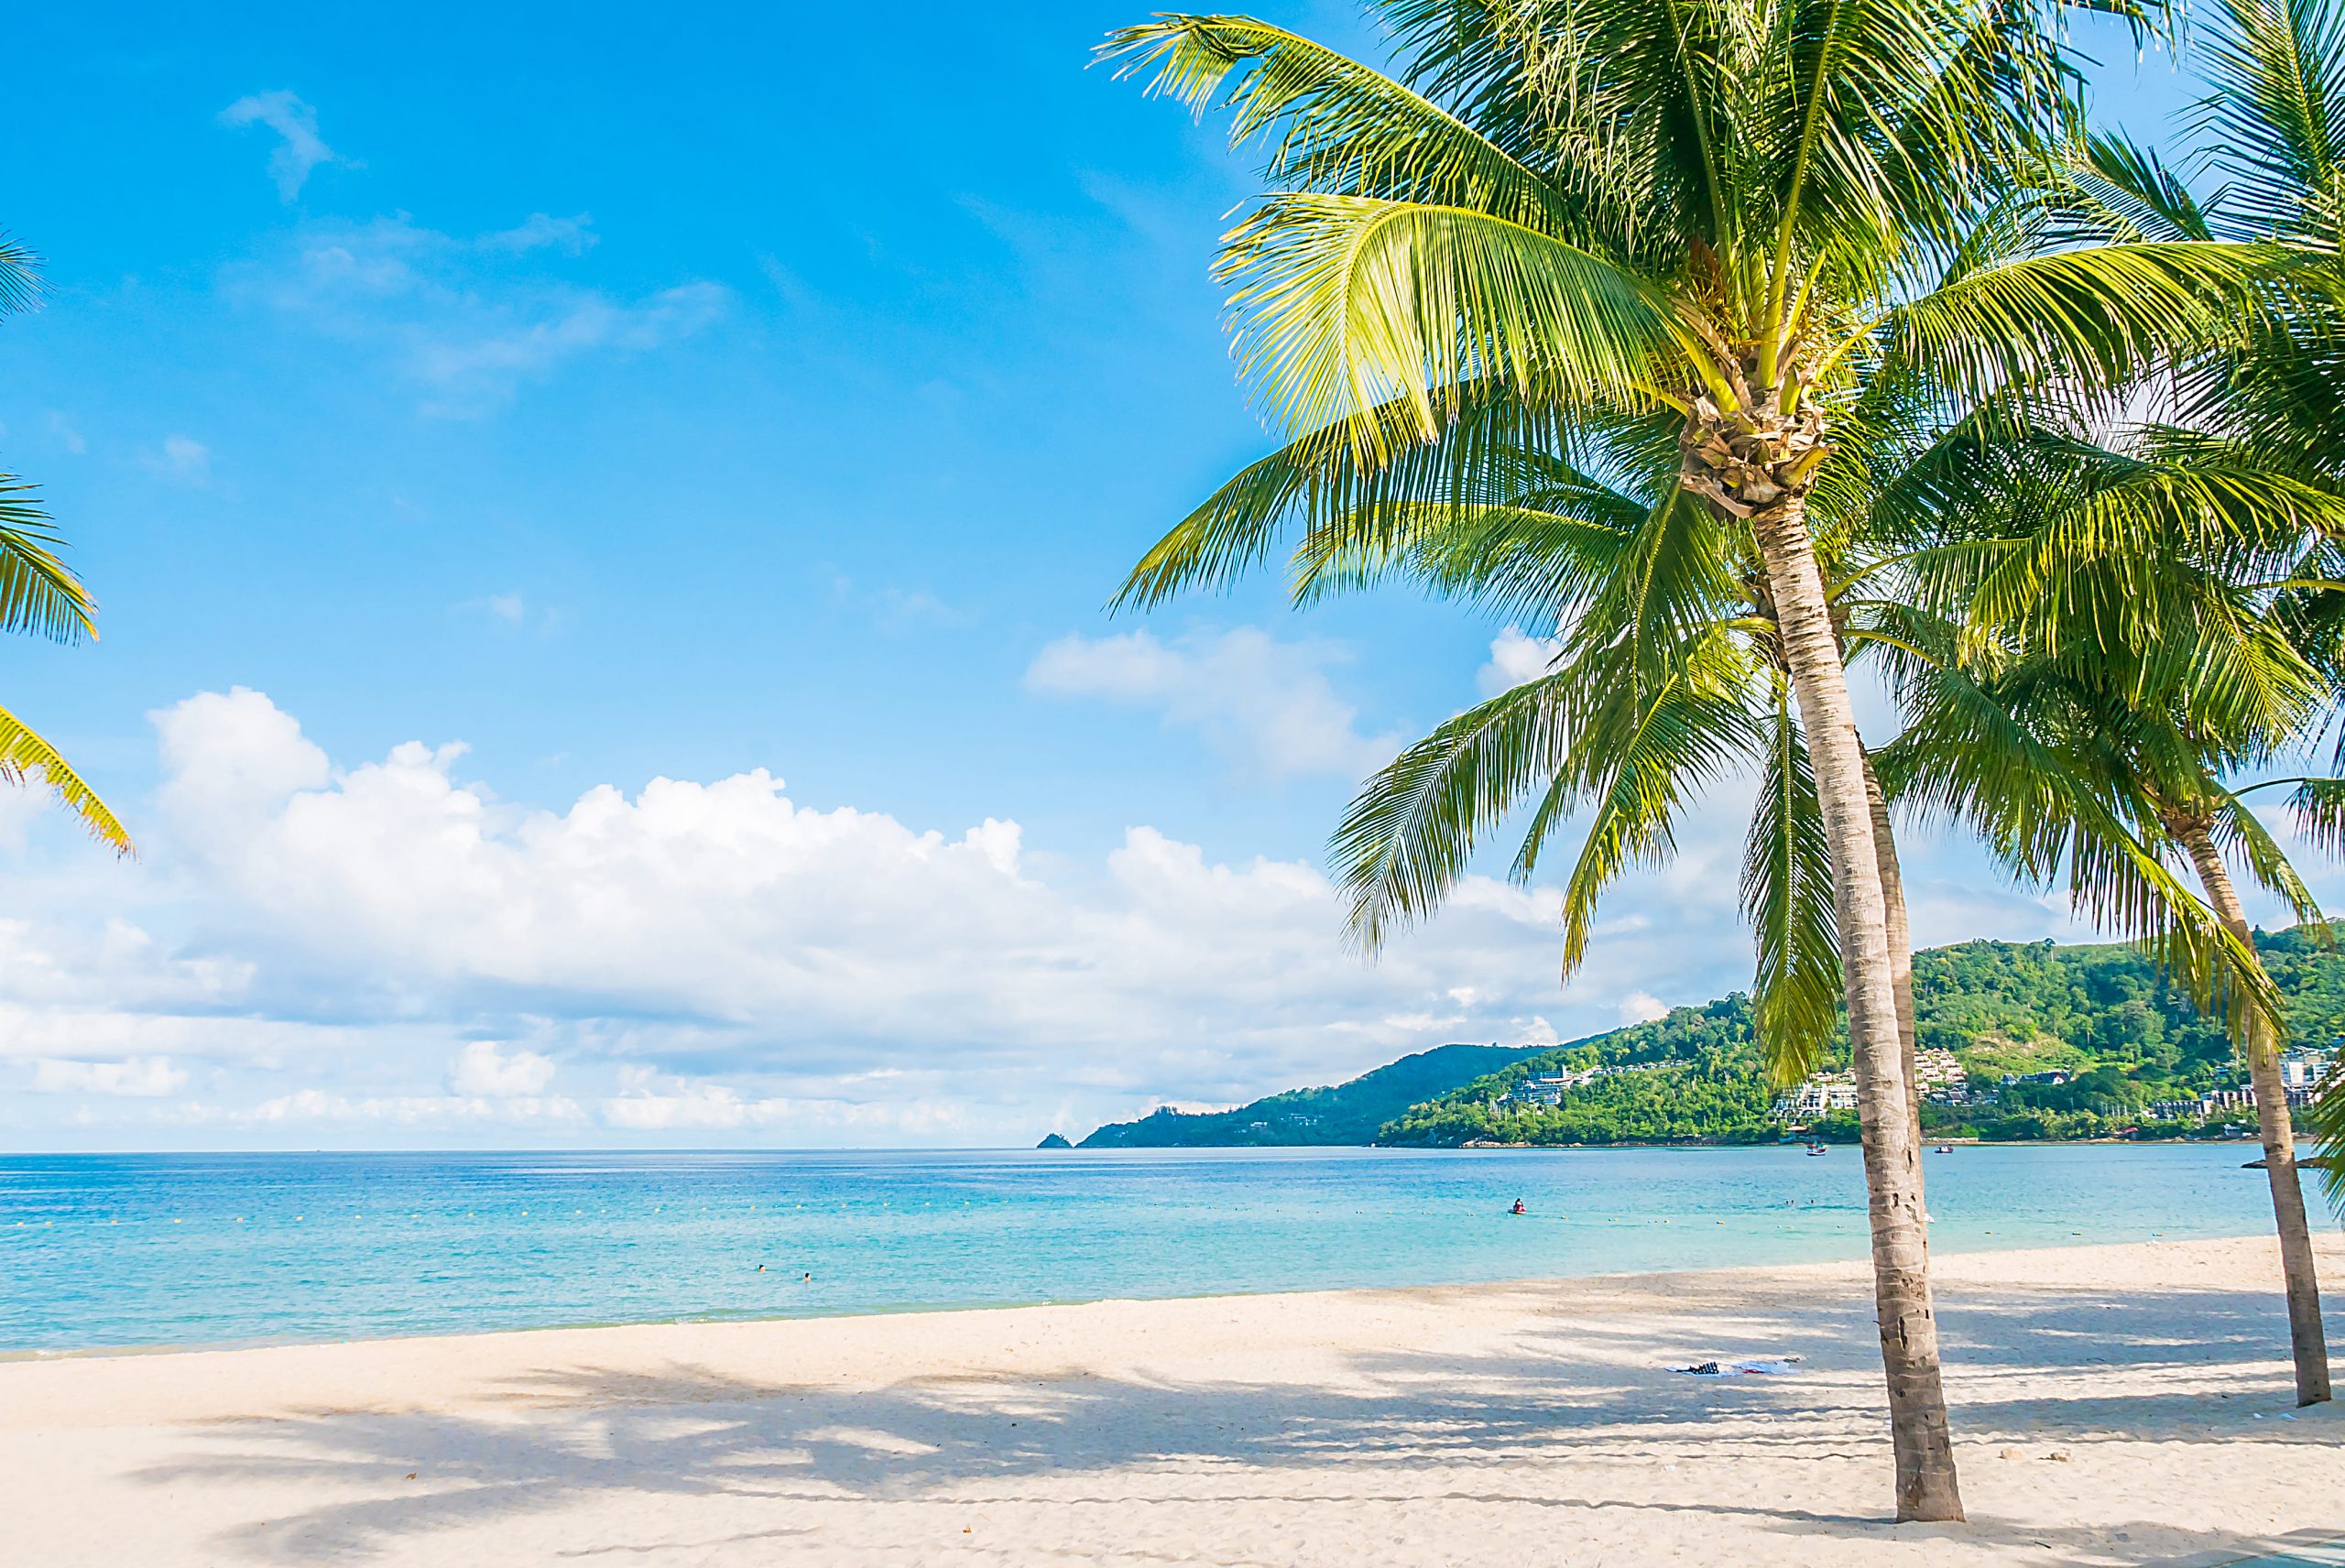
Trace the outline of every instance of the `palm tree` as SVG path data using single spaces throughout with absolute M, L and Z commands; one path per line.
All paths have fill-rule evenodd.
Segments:
M 2334 488 L 2345 484 L 2345 8 L 2329 0 L 2217 0 L 2201 22 L 2200 71 L 2209 90 L 2195 115 L 2203 164 L 2222 181 L 2214 201 L 2203 201 L 2154 155 L 2110 137 L 2097 143 L 2074 183 L 2098 232 L 2128 238 L 2253 240 L 2285 247 L 2296 262 L 2289 286 L 2265 294 L 2243 343 L 2182 365 L 2172 390 L 2182 419 L 2255 451 L 2258 462 L 2290 469 Z M 2295 1132 L 2268 1038 L 2240 1036 L 2253 1079 L 2287 1281 L 2300 1401 L 2327 1399 L 2329 1388 L 2314 1267 L 2294 1154 Z M 2272 604 L 2320 678 L 2326 694 L 2314 717 L 2325 724 L 2345 702 L 2345 574 L 2330 561 Z M 2176 833 L 2211 901 L 2236 931 L 2249 931 L 2220 844 L 2209 832 Z M 2237 813 L 2242 829 L 2253 819 L 2212 785 L 2169 804 L 2175 827 L 2220 828 L 2200 808 Z M 2345 1074 L 2337 1076 L 2308 1117 L 2328 1153 L 2345 1154 Z M 2296 797 L 2300 817 L 2336 847 L 2337 786 L 2309 779 Z M 2345 1202 L 2345 1171 L 2330 1175 L 2331 1199 Z
M 1392 79 L 1280 28 L 1241 17 L 1172 16 L 1115 35 L 1107 50 L 1201 112 L 1227 88 L 1238 138 L 1261 138 L 1274 191 L 1226 236 L 1219 274 L 1230 282 L 1241 362 L 1296 440 L 1283 454 L 1286 479 L 1249 470 L 1207 506 L 1186 558 L 1160 547 L 1135 576 L 1136 601 L 1252 564 L 1291 515 L 1324 521 L 1358 489 L 1441 466 L 1427 455 L 1477 408 L 1493 404 L 1574 432 L 1659 419 L 1676 429 L 1675 482 L 1655 506 L 1658 534 L 1748 530 L 1813 779 L 1860 1102 L 1877 1304 L 1902 1520 L 1961 1518 L 1928 1279 L 1919 1150 L 1905 1078 L 1873 810 L 1809 506 L 1840 474 L 1833 428 L 1859 390 L 1862 367 L 1895 348 L 1935 383 L 1977 399 L 2012 384 L 2121 382 L 2159 352 L 2223 340 L 2241 297 L 2271 259 L 2258 247 L 2185 240 L 2035 250 L 1970 268 L 1949 266 L 1991 190 L 2033 168 L 2046 133 L 2073 122 L 2064 60 L 2029 7 L 1979 0 L 1392 0 L 1381 8 L 1408 64 Z M 1691 721 L 1672 706 L 1627 734 L 1654 746 Z
M 14 474 L 0 473 L 0 631 L 27 632 L 67 643 L 95 637 L 94 605 L 82 584 L 56 554 L 61 541 L 36 500 L 36 488 Z M 47 785 L 96 838 L 125 855 L 133 848 L 127 830 L 49 742 L 5 708 L 0 708 L 0 779 L 22 786 L 36 777 Z M 38 257 L 19 243 L 0 234 L 0 315 L 29 309 L 38 298 Z
M 2272 779 L 2238 788 L 2227 779 L 2266 767 L 2331 716 L 2334 686 L 2304 648 L 2307 605 L 2344 576 L 2345 500 L 2280 476 L 2237 470 L 2218 504 L 2154 520 L 2100 506 L 2100 494 L 2151 458 L 2078 444 L 2062 485 L 2073 504 L 2004 512 L 2024 529 L 1949 544 L 1937 592 L 1968 600 L 1967 654 L 1913 669 L 1905 692 L 1911 724 L 1881 758 L 1892 790 L 1910 805 L 1966 820 L 2017 874 L 2045 883 L 2066 875 L 2073 904 L 2090 909 L 2174 892 L 2160 882 L 2117 889 L 2142 850 L 2187 858 L 2212 909 L 2245 955 L 2250 983 L 2267 990 L 2229 856 L 2324 935 L 2327 924 L 2287 856 L 2242 798 L 2259 789 L 2295 784 L 2300 818 L 2333 836 L 2345 788 L 2333 779 Z M 2273 1009 L 2247 1007 L 2226 1018 L 2252 1078 L 2283 1261 L 2298 1403 L 2331 1397 L 2317 1277 L 2279 1056 L 2286 1029 Z M 2186 453 L 2209 476 L 2253 454 L 2198 435 L 2151 430 L 2142 443 L 2168 461 Z M 2243 483 L 2283 505 L 2240 507 Z

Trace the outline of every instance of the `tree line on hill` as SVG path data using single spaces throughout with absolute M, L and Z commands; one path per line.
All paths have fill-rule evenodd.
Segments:
M 1915 954 L 1914 982 L 1921 1048 L 1949 1051 L 1969 1072 L 1973 1096 L 1963 1105 L 1925 1102 L 1923 1126 L 1930 1136 L 2027 1140 L 2103 1137 L 2126 1129 L 2152 1138 L 2220 1132 L 2224 1122 L 2145 1121 L 2148 1105 L 2238 1087 L 2244 1078 L 2224 1030 L 2203 1017 L 2175 981 L 2129 945 L 1973 942 Z M 1410 1108 L 1378 1129 L 1380 1144 L 1452 1147 L 1469 1142 L 1545 1145 L 1691 1141 L 1745 1143 L 1777 1141 L 1786 1129 L 1774 1112 L 1781 1090 L 1768 1079 L 1750 997 L 1740 994 L 1526 1058 Z M 2330 1048 L 2345 1031 L 2345 958 L 2298 931 L 2259 935 L 2259 945 L 2286 1009 L 2291 1044 Z M 1607 1074 L 1565 1091 L 1554 1105 L 1509 1099 L 1532 1076 L 1626 1066 L 1647 1070 Z M 1805 1129 L 1825 1140 L 1855 1139 L 1856 1116 L 1843 1114 Z M 1843 1034 L 1824 1064 L 1847 1064 Z

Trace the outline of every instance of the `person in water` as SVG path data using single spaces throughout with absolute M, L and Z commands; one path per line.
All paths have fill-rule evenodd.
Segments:
M 1514 1203 L 1509 1213 L 1513 1215 L 1527 1215 L 1527 1208 L 1522 1199 L 1519 1197 Z

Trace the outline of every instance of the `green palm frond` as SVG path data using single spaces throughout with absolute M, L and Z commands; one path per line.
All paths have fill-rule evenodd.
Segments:
M 2066 177 L 2056 197 L 2092 235 L 2135 241 L 2209 241 L 2217 237 L 2208 211 L 2177 173 L 2166 166 L 2154 148 L 2144 147 L 2116 133 L 2091 136 L 2084 157 L 2063 171 Z
M 2076 913 L 2138 946 L 2175 976 L 2200 1007 L 2243 1039 L 2249 1018 L 2279 1019 L 2279 998 L 2257 959 L 2179 879 L 2143 834 L 2155 829 L 2138 787 L 2127 789 L 2121 746 L 2107 743 L 2110 709 L 2085 705 L 2081 742 L 2063 744 L 2061 736 L 2067 688 L 2056 672 L 2030 668 L 1987 684 L 1947 668 L 1915 696 L 1914 715 L 1904 733 L 1876 757 L 1883 786 L 1908 812 L 1961 822 L 2021 883 L 2062 887 Z
M 42 258 L 22 243 L 4 234 L 0 234 L 0 313 L 10 313 L 31 309 L 38 303 L 42 287 L 39 272 Z
M 2305 884 L 2283 849 L 2247 804 L 2233 795 L 2225 797 L 2216 818 L 2222 842 L 2239 850 L 2256 883 L 2288 905 L 2295 921 L 2310 934 L 2326 936 L 2329 923 L 2311 890 Z
M 1134 569 L 1110 606 L 1150 608 L 1183 591 L 1225 591 L 1272 557 L 1283 540 L 1300 531 L 1315 539 L 1315 551 L 1376 551 L 1394 547 L 1395 529 L 1426 511 L 1522 500 L 1529 488 L 1551 487 L 1573 471 L 1562 452 L 1569 445 L 1567 431 L 1553 412 L 1527 405 L 1503 384 L 1477 379 L 1438 399 L 1456 411 L 1434 440 L 1417 441 L 1412 409 L 1398 399 L 1292 441 L 1234 475 L 1157 542 Z
M 1559 190 L 1466 122 L 1402 84 L 1306 38 L 1246 16 L 1172 16 L 1112 33 L 1098 56 L 1118 62 L 1118 76 L 1152 72 L 1150 90 L 1181 102 L 1201 118 L 1225 91 L 1233 147 L 1260 139 L 1269 147 L 1264 173 L 1271 181 L 1297 190 L 1371 194 L 1481 212 L 1559 234 L 1572 231 L 1574 210 Z
M 0 474 L 0 632 L 29 632 L 68 644 L 95 636 L 94 607 L 81 582 L 54 552 L 63 543 L 36 499 L 37 488 L 14 475 Z
M 2196 128 L 2228 181 L 2223 205 L 2254 234 L 2336 248 L 2345 211 L 2345 11 L 2323 0 L 2214 0 L 2204 28 L 2204 71 L 2213 90 L 2198 105 Z
M 1543 623 L 1554 619 L 1560 608 L 1582 602 L 1612 576 L 1645 513 L 1608 491 L 1545 496 L 1580 506 L 1577 514 L 1513 506 L 1395 508 L 1390 520 L 1372 526 L 1314 530 L 1297 549 L 1292 593 L 1298 605 L 1401 578 L 1439 595 L 1468 599 L 1499 618 Z
M 2345 857 L 2345 779 L 2302 779 L 2289 798 L 2288 808 L 2295 831 L 2318 851 L 2332 857 Z
M 2304 1125 L 2316 1142 L 2320 1159 L 2315 1165 L 2327 1198 L 2333 1211 L 2345 1215 L 2345 1072 L 2333 1072 L 2328 1075 L 2319 1093 L 2304 1116 Z
M 2273 246 L 2235 243 L 2165 242 L 2105 245 L 2023 257 L 1984 267 L 1892 311 L 1886 324 L 1901 351 L 1965 394 L 1982 398 L 2009 385 L 2034 386 L 2063 379 L 2094 387 L 2122 387 L 2169 356 L 2196 354 L 2243 342 L 2249 319 L 2262 305 L 2261 287 L 2289 271 L 2288 257 Z
M 1673 310 L 1652 286 L 1599 256 L 1518 223 L 1466 209 L 1306 191 L 1273 196 L 1227 236 L 1216 275 L 1236 286 L 1231 299 L 1239 362 L 1275 419 L 1300 433 L 1339 426 L 1364 453 L 1381 461 L 1393 452 L 1392 432 L 1383 421 L 1358 418 L 1391 402 L 1409 411 L 1413 439 L 1430 442 L 1459 411 L 1462 386 L 1484 377 L 1559 406 L 1651 402 L 1650 387 L 1663 381 L 1678 334 Z
M 1461 877 L 1479 838 L 1497 825 L 1542 782 L 1567 766 L 1576 733 L 1587 721 L 1586 708 L 1598 698 L 1582 670 L 1574 667 L 1515 687 L 1467 710 L 1408 748 L 1363 784 L 1330 842 L 1330 860 L 1348 901 L 1347 928 L 1366 951 L 1376 951 L 1392 930 L 1426 918 Z
M 1766 720 L 1766 759 L 1747 837 L 1740 887 L 1741 906 L 1758 938 L 1753 998 L 1757 1033 L 1771 1079 L 1779 1085 L 1794 1084 L 1815 1070 L 1829 1049 L 1838 1019 L 1842 980 L 1828 844 L 1812 774 L 1785 685 Z
M 1633 703 L 1610 705 L 1598 715 L 1609 723 L 1576 739 L 1589 761 L 1604 764 L 1607 774 L 1593 791 L 1568 788 L 1569 774 L 1558 779 L 1536 809 L 1515 863 L 1515 876 L 1526 881 L 1536 869 L 1544 843 L 1580 798 L 1587 798 L 1590 815 L 1581 846 L 1563 890 L 1561 973 L 1566 981 L 1584 961 L 1598 903 L 1605 890 L 1632 866 L 1661 866 L 1674 854 L 1676 816 L 1689 799 L 1729 776 L 1757 749 L 1751 716 L 1740 702 L 1681 673 Z

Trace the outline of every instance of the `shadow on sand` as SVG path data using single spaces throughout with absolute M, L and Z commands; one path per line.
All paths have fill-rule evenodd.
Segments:
M 411 1540 L 560 1507 L 581 1491 L 678 1498 L 719 1495 L 772 1504 L 771 1526 L 700 1546 L 802 1537 L 802 1505 L 857 1498 L 912 1498 L 976 1485 L 988 1500 L 1155 1507 L 1122 1473 L 1174 1464 L 1210 1465 L 1227 1484 L 1214 1501 L 1320 1496 L 1322 1486 L 1288 1490 L 1271 1476 L 1339 1473 L 1326 1506 L 1450 1499 L 1522 1509 L 1545 1540 L 1575 1510 L 1631 1509 L 1743 1520 L 1789 1534 L 1889 1539 L 1883 1518 L 1784 1506 L 1573 1497 L 1575 1458 L 1671 1463 L 1725 1454 L 1802 1463 L 1859 1459 L 1888 1469 L 1876 1383 L 1858 1375 L 1873 1366 L 1870 1303 L 1822 1298 L 1791 1316 L 1706 1299 L 1708 1282 L 1688 1277 L 1671 1295 L 1709 1342 L 1676 1350 L 1573 1310 L 1477 1356 L 1391 1350 L 1348 1357 L 1342 1377 L 1260 1384 L 1166 1382 L 1134 1377 L 928 1378 L 867 1391 L 746 1381 L 683 1364 L 651 1374 L 551 1366 L 504 1383 L 496 1408 L 478 1414 L 309 1412 L 207 1430 L 195 1452 L 139 1477 L 157 1486 L 226 1478 L 391 1494 L 323 1502 L 214 1542 L 224 1556 L 290 1563 L 365 1557 Z M 2078 1452 L 2108 1442 L 2335 1443 L 2333 1423 L 2291 1420 L 2275 1301 L 2261 1291 L 2160 1290 L 2121 1302 L 2045 1291 L 1949 1291 L 1942 1309 L 1959 1435 L 1973 1464 L 2002 1443 Z M 2108 1524 L 2087 1532 L 1979 1516 L 1959 1533 L 1980 1546 L 2023 1545 L 2035 1563 L 2116 1564 Z M 1671 1359 L 1779 1353 L 1805 1353 L 1803 1377 L 1714 1378 L 1669 1372 Z M 2192 1562 L 2280 1551 L 2279 1539 L 2207 1530 L 2188 1542 Z M 568 1555 L 617 1563 L 688 1545 L 583 1544 Z M 2104 1375 L 2122 1370 L 2132 1392 L 2103 1392 Z M 1471 1482 L 1430 1490 L 1425 1471 Z M 1901 1527 L 1898 1541 L 1936 1533 L 1930 1527 Z

